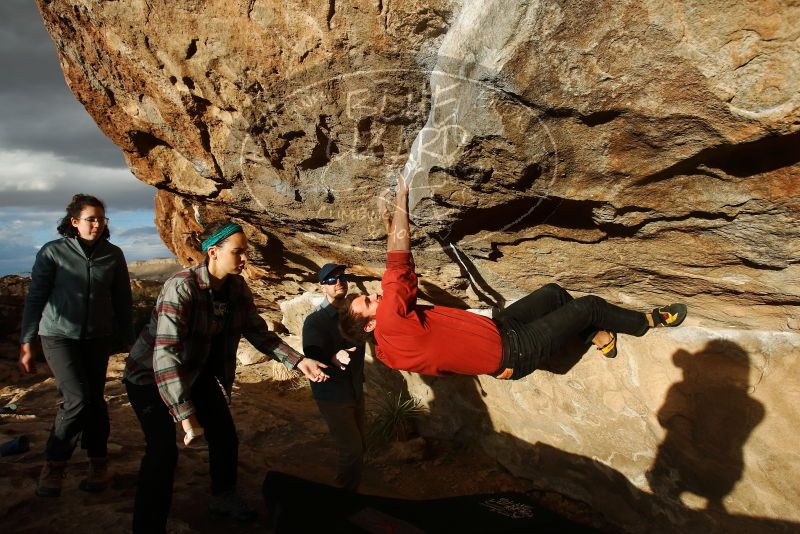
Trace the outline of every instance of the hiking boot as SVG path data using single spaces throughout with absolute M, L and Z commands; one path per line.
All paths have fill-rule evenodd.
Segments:
M 98 492 L 102 491 L 107 487 L 109 480 L 108 460 L 107 457 L 90 458 L 89 471 L 88 476 L 79 483 L 79 489 L 88 492 Z
M 214 496 L 209 506 L 209 512 L 213 515 L 235 519 L 239 521 L 254 521 L 257 517 L 257 512 L 242 500 L 235 492 L 231 491 L 220 495 Z
M 36 495 L 42 497 L 55 497 L 60 496 L 63 482 L 65 477 L 66 461 L 47 461 L 43 467 L 39 477 L 36 491 Z

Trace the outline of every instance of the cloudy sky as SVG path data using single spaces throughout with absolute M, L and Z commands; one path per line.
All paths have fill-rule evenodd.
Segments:
M 60 69 L 54 44 L 47 33 L 33 0 L 0 0 L 0 166 L 0 275 L 30 272 L 37 249 L 43 244 L 58 237 L 55 228 L 73 194 L 80 192 L 98 196 L 106 202 L 113 242 L 122 248 L 128 261 L 172 255 L 159 239 L 153 223 L 153 201 L 155 189 L 139 181 L 130 173 L 118 148 L 105 137 L 67 87 Z

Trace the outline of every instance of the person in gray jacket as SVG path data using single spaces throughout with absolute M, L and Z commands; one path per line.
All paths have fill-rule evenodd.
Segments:
M 25 302 L 21 331 L 19 364 L 24 373 L 35 373 L 33 342 L 39 334 L 43 351 L 62 398 L 46 447 L 46 463 L 41 472 L 36 491 L 37 496 L 60 496 L 66 465 L 79 441 L 90 459 L 89 475 L 79 484 L 82 490 L 92 492 L 104 490 L 108 480 L 107 443 L 110 432 L 110 425 L 104 391 L 109 356 L 115 348 L 128 347 L 134 341 L 132 322 L 132 297 L 126 260 L 121 249 L 107 241 L 110 236 L 104 203 L 94 196 L 79 194 L 73 197 L 57 229 L 63 238 L 45 244 L 38 252 L 31 274 L 32 279 Z

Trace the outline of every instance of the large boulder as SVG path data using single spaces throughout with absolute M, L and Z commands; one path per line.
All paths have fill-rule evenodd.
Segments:
M 280 301 L 313 290 L 318 266 L 330 260 L 349 264 L 362 288 L 375 288 L 382 270 L 384 233 L 378 201 L 401 168 L 412 181 L 414 240 L 422 296 L 433 302 L 464 307 L 502 306 L 553 279 L 574 293 L 594 293 L 639 310 L 677 299 L 688 303 L 692 313 L 685 329 L 622 341 L 622 353 L 616 361 L 585 357 L 564 375 L 541 371 L 518 383 L 452 378 L 435 380 L 437 394 L 421 377 L 406 375 L 408 389 L 443 408 L 431 411 L 444 422 L 428 431 L 480 441 L 514 472 L 584 497 L 624 526 L 644 530 L 650 521 L 694 531 L 781 527 L 779 520 L 800 522 L 798 490 L 788 482 L 800 475 L 795 432 L 800 291 L 800 181 L 800 50 L 800 7 L 793 2 L 484 0 L 279 2 L 275 0 L 146 1 L 36 0 L 58 49 L 67 83 L 104 132 L 122 149 L 135 176 L 158 188 L 157 219 L 161 236 L 182 262 L 199 260 L 195 237 L 211 219 L 230 216 L 243 224 L 254 248 L 247 274 L 275 321 Z

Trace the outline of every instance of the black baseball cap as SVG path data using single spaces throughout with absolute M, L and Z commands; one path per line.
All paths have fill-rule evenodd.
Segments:
M 332 263 L 327 263 L 321 268 L 318 274 L 318 279 L 320 284 L 334 272 L 339 269 L 343 270 L 348 268 L 344 265 Z

